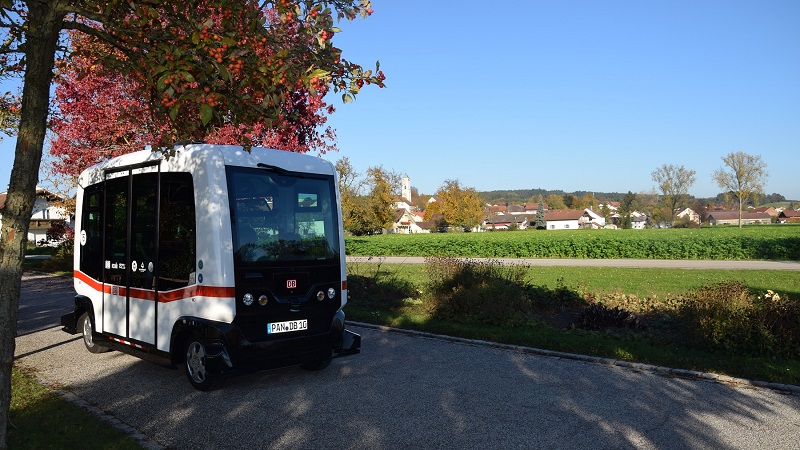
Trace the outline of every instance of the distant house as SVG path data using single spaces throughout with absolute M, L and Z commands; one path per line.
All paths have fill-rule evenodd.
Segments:
M 392 207 L 395 209 L 403 209 L 410 210 L 412 209 L 411 204 L 411 200 L 408 199 L 404 197 L 395 197 L 392 203 Z
M 584 209 L 584 217 L 588 220 L 587 225 L 594 229 L 600 229 L 605 228 L 606 222 L 605 217 L 595 212 L 589 208 Z
M 779 216 L 780 212 L 773 206 L 769 206 L 767 207 L 761 207 L 755 208 L 750 212 L 761 212 L 769 214 L 771 217 L 776 218 Z
M 515 227 L 521 230 L 527 229 L 528 225 L 528 220 L 525 215 L 515 214 L 503 215 L 491 216 L 485 219 L 481 226 L 482 230 L 507 230 Z
M 787 209 L 780 213 L 777 219 L 778 223 L 800 223 L 800 211 L 791 210 Z
M 508 208 L 504 205 L 488 205 L 487 210 L 488 214 L 493 215 L 502 215 L 506 214 Z
M 393 234 L 405 234 L 426 233 L 430 233 L 430 225 L 426 222 L 418 220 L 419 216 L 409 211 L 408 209 L 401 208 L 395 210 L 395 216 L 391 228 L 388 229 L 388 233 Z
M 631 222 L 631 229 L 645 229 L 647 225 L 648 221 L 648 216 L 644 213 L 637 211 L 633 211 L 629 214 Z M 617 227 L 621 227 L 622 217 L 617 211 L 611 217 L 611 223 Z
M 54 206 L 54 202 L 61 199 L 59 196 L 45 189 L 37 187 L 36 194 L 36 199 L 33 208 L 27 237 L 29 242 L 36 244 L 46 240 L 46 235 L 53 222 L 64 221 L 70 226 L 72 222 L 69 214 L 62 208 Z M 2 211 L 7 198 L 7 191 L 0 194 L 0 211 Z M 0 213 L 0 224 L 2 224 L 2 216 Z
M 708 213 L 708 221 L 710 225 L 739 225 L 739 211 L 713 211 Z M 769 214 L 761 212 L 755 212 L 743 211 L 741 216 L 742 220 L 742 224 L 769 224 L 772 222 L 772 218 Z
M 645 229 L 647 224 L 647 216 L 641 212 L 636 214 L 631 214 L 631 229 Z
M 574 210 L 568 209 L 566 210 L 553 210 L 545 212 L 546 228 L 548 230 L 556 230 L 577 229 L 581 228 L 581 225 L 589 221 L 584 217 L 585 211 L 581 210 Z
M 509 204 L 507 208 L 507 213 L 509 214 L 513 214 L 517 215 L 526 213 L 526 210 L 524 206 L 516 204 Z
M 700 215 L 690 208 L 686 208 L 680 209 L 676 211 L 675 217 L 680 219 L 686 218 L 690 221 L 695 223 L 700 224 Z

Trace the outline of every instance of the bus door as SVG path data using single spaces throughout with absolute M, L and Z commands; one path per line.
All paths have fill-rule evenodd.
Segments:
M 154 165 L 146 168 L 128 169 L 114 173 L 106 173 L 104 281 L 105 285 L 103 303 L 103 331 L 146 343 L 155 344 L 157 295 L 155 287 L 155 278 L 158 232 L 159 173 Z

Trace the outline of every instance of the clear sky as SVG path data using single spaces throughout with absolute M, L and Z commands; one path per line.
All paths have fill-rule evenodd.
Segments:
M 799 0 L 721 1 L 508 0 L 496 3 L 483 1 L 373 0 L 374 15 L 366 19 L 341 24 L 343 31 L 334 38 L 346 58 L 370 68 L 378 59 L 387 78 L 387 89 L 365 88 L 355 102 L 344 106 L 336 96 L 329 99 L 338 108 L 328 121 L 337 131 L 340 152 L 326 155 L 332 161 L 347 156 L 358 171 L 377 165 L 409 176 L 421 193 L 432 194 L 449 178 L 480 191 L 539 188 L 565 191 L 640 192 L 655 188 L 650 172 L 664 164 L 682 165 L 697 172 L 691 195 L 710 198 L 721 191 L 711 179 L 712 172 L 723 166 L 721 157 L 735 150 L 762 156 L 769 170 L 765 191 L 800 201 L 800 4 Z M 5 191 L 13 157 L 13 138 L 0 143 L 0 182 Z

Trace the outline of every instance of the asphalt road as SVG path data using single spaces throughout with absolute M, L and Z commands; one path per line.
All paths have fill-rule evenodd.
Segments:
M 638 448 L 667 449 L 800 449 L 800 397 L 762 388 L 745 387 L 700 380 L 668 377 L 647 371 L 538 355 L 487 346 L 356 327 L 351 327 L 363 335 L 362 354 L 335 360 L 327 370 L 314 373 L 292 368 L 233 377 L 219 390 L 204 394 L 192 389 L 182 373 L 114 351 L 98 355 L 87 352 L 78 336 L 71 336 L 52 326 L 71 305 L 71 280 L 27 274 L 24 281 L 16 353 L 18 364 L 36 368 L 42 379 L 71 391 L 75 400 L 136 430 L 153 448 L 196 449 L 313 449 L 480 448 L 615 449 Z

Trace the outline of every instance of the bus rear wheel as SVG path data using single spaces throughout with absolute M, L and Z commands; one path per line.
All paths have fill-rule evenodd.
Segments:
M 78 322 L 81 330 L 82 330 L 83 340 L 85 346 L 88 351 L 95 354 L 100 353 L 107 352 L 109 349 L 94 342 L 93 334 L 94 330 L 91 318 L 87 313 L 83 313 L 79 318 Z
M 209 391 L 215 389 L 219 384 L 220 379 L 218 375 L 213 374 L 209 372 L 207 364 L 206 351 L 205 347 L 196 336 L 192 336 L 188 341 L 185 350 L 184 368 L 188 379 L 194 388 L 201 391 Z

